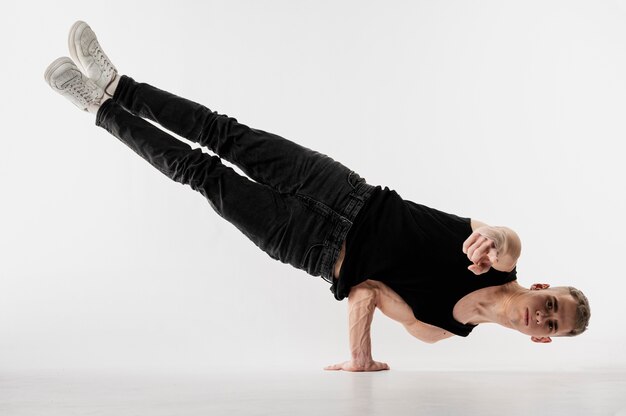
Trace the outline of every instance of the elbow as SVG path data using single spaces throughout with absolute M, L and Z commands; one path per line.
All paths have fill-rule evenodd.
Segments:
M 355 286 L 350 291 L 348 297 L 348 303 L 366 303 L 374 307 L 378 305 L 377 292 L 371 288 Z
M 444 332 L 444 333 L 424 337 L 420 337 L 420 341 L 421 340 L 426 343 L 430 344 L 434 344 L 439 342 L 445 339 L 447 339 L 453 336 L 454 334 L 448 332 Z
M 417 334 L 413 332 L 410 332 L 412 336 L 416 338 L 420 341 L 429 344 L 433 344 L 439 341 L 440 339 L 431 336 L 427 336 L 423 334 Z

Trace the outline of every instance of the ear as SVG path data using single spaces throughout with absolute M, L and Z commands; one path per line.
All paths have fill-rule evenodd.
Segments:
M 550 287 L 550 285 L 545 283 L 536 283 L 532 285 L 531 284 L 530 290 L 537 290 L 546 289 Z
M 551 338 L 549 337 L 538 337 L 532 336 L 531 339 L 533 342 L 538 343 L 548 343 L 552 342 Z

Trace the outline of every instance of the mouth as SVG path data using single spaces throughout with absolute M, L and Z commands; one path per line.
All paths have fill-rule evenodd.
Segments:
M 529 323 L 529 312 L 528 308 L 527 308 L 525 316 L 525 323 L 527 327 Z

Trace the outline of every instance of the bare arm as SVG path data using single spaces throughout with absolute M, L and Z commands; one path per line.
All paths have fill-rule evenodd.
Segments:
M 420 340 L 427 343 L 433 343 L 453 336 L 455 335 L 443 329 L 420 321 L 416 319 L 410 306 L 393 290 L 381 282 L 376 281 L 372 283 L 378 287 L 378 300 L 377 307 L 388 317 L 402 324 L 411 335 Z
M 386 363 L 377 362 L 373 360 L 371 352 L 371 346 L 370 329 L 376 307 L 378 295 L 376 287 L 368 279 L 360 284 L 351 288 L 348 298 L 349 337 L 351 360 L 341 363 L 326 367 L 327 370 L 366 371 L 376 371 L 390 369 Z
M 373 280 L 367 280 L 352 288 L 348 297 L 349 313 L 350 347 L 352 360 L 325 367 L 326 370 L 369 371 L 375 371 L 389 369 L 387 364 L 373 361 L 371 353 L 371 347 L 370 328 L 374 312 L 376 308 L 380 309 L 386 316 L 402 324 L 410 334 L 424 342 L 433 343 L 455 335 L 443 329 L 420 321 L 416 319 L 410 306 L 394 291 L 382 282 Z
M 362 282 L 366 285 L 362 284 L 352 288 L 348 298 L 349 335 L 351 358 L 356 363 L 363 364 L 372 361 L 370 329 L 376 307 L 376 291 L 366 282 Z

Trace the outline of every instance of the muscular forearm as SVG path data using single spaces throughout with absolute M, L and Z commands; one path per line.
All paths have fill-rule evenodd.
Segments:
M 388 370 L 389 366 L 383 362 L 378 362 L 373 360 L 371 350 L 370 328 L 374 312 L 376 308 L 378 294 L 376 290 L 369 281 L 365 281 L 351 288 L 348 298 L 349 330 L 351 360 L 325 367 L 325 370 L 366 371 L 373 371 Z
M 349 318 L 349 333 L 351 357 L 354 362 L 359 363 L 367 363 L 372 361 L 370 330 L 376 305 L 376 295 L 375 291 L 364 287 L 353 287 L 348 298 Z

